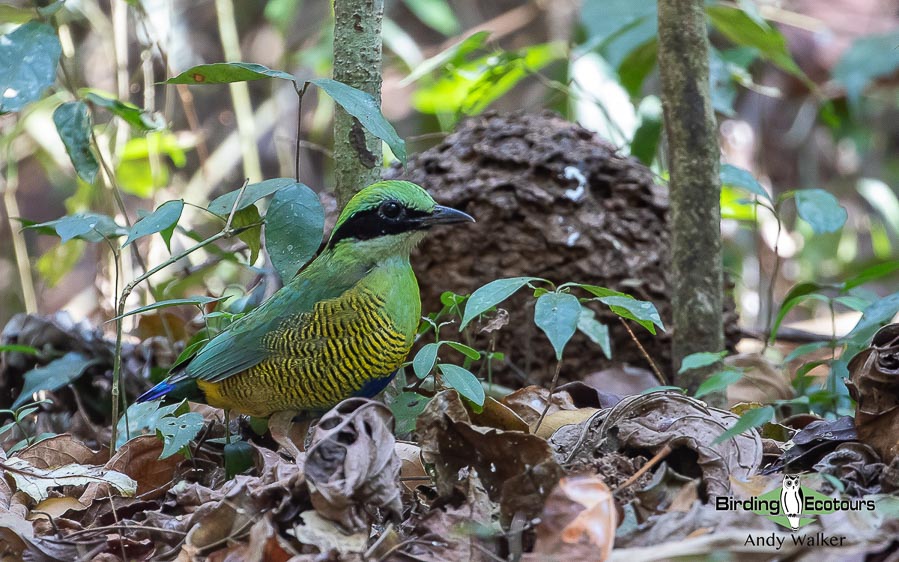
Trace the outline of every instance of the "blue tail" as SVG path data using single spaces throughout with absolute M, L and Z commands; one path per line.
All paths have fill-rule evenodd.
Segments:
M 146 402 L 159 399 L 163 399 L 167 397 L 167 395 L 175 389 L 176 386 L 164 380 L 153 387 L 138 397 L 136 401 L 139 403 Z

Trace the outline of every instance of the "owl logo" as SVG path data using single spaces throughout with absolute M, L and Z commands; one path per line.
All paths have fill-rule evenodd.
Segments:
M 800 487 L 800 480 L 798 475 L 785 475 L 784 477 L 780 499 L 780 507 L 781 513 L 788 518 L 792 531 L 797 531 L 799 527 L 803 503 L 803 493 Z

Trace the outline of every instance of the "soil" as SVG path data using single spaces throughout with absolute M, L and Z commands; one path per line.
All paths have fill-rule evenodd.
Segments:
M 476 218 L 477 224 L 434 230 L 412 258 L 422 290 L 423 312 L 440 310 L 440 293 L 449 290 L 463 295 L 496 278 L 528 275 L 546 278 L 556 283 L 572 281 L 604 286 L 654 303 L 667 327 L 671 318 L 667 274 L 670 257 L 667 189 L 655 184 L 652 172 L 637 160 L 619 153 L 613 146 L 586 129 L 549 111 L 540 113 L 486 114 L 465 120 L 437 146 L 410 157 L 405 170 L 397 166 L 385 172 L 386 178 L 411 180 L 427 188 L 440 203 L 463 210 Z M 497 333 L 496 350 L 506 353 L 506 365 L 499 371 L 500 379 L 512 383 L 541 383 L 551 378 L 555 360 L 549 343 L 532 321 L 534 299 L 525 290 L 503 305 L 510 313 L 510 323 Z M 566 349 L 561 379 L 581 379 L 591 372 L 622 362 L 645 367 L 647 363 L 615 315 L 597 302 L 598 319 L 610 327 L 613 360 L 606 359 L 599 347 L 578 332 Z M 663 372 L 670 374 L 670 334 L 654 336 L 632 322 L 634 333 Z M 737 342 L 734 302 L 728 297 L 726 305 L 729 347 Z M 483 350 L 487 348 L 487 336 L 480 336 Z

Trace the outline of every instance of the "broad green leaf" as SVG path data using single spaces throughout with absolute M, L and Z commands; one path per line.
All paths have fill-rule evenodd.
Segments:
M 133 104 L 126 102 L 91 91 L 85 95 L 85 100 L 95 105 L 106 109 L 115 115 L 121 118 L 132 127 L 144 132 L 148 131 L 159 130 L 165 127 L 165 121 L 159 116 L 154 116 Z
M 302 184 L 295 184 L 276 193 L 269 207 L 265 221 L 265 230 L 266 248 L 273 266 L 285 284 L 296 275 L 297 271 L 313 257 L 319 248 L 323 238 L 324 212 L 317 195 L 309 188 Z
M 116 223 L 109 216 L 92 213 L 86 213 L 66 216 L 56 220 L 43 223 L 28 225 L 25 229 L 37 229 L 42 232 L 45 227 L 52 227 L 61 240 L 62 244 L 74 238 L 79 238 L 91 242 L 99 242 L 105 239 L 126 235 L 128 231 Z
M 240 440 L 235 442 L 225 444 L 223 453 L 224 457 L 224 466 L 226 474 L 226 479 L 229 480 L 238 474 L 242 473 L 252 467 L 254 463 L 255 450 L 251 444 L 245 441 Z
M 168 416 L 176 416 L 189 412 L 189 406 L 186 400 L 179 403 L 162 406 L 162 402 L 158 400 L 148 402 L 131 404 L 127 410 L 127 416 L 123 415 L 119 420 L 117 426 L 117 440 L 116 445 L 117 449 L 124 445 L 126 441 L 150 432 L 155 434 L 158 422 L 162 418 Z
M 36 260 L 35 266 L 41 277 L 49 287 L 54 287 L 73 270 L 83 255 L 87 245 L 84 240 L 74 240 L 64 244 L 60 243 L 55 245 Z M 51 233 L 55 232 L 51 228 Z
M 445 383 L 450 387 L 456 390 L 462 396 L 466 398 L 478 406 L 483 406 L 485 399 L 485 393 L 483 387 L 477 377 L 467 370 L 459 366 L 451 364 L 439 364 L 438 367 Z
M 865 269 L 857 273 L 848 279 L 843 284 L 843 290 L 844 292 L 874 280 L 876 280 L 891 274 L 899 269 L 899 259 L 875 265 Z
M 804 300 L 808 299 L 810 295 L 827 288 L 828 286 L 813 282 L 804 282 L 796 285 L 789 290 L 785 297 L 771 330 L 771 340 L 775 339 L 781 323 L 789 312 Z
M 581 21 L 588 35 L 588 46 L 591 50 L 596 49 L 603 58 L 614 68 L 624 68 L 624 62 L 633 51 L 657 36 L 657 4 L 655 0 L 585 0 L 581 9 Z
M 482 47 L 490 33 L 487 31 L 480 31 L 454 44 L 443 51 L 419 64 L 409 75 L 400 82 L 400 86 L 405 86 L 414 82 L 453 61 L 459 61 L 466 55 Z
M 641 301 L 628 296 L 624 297 L 620 296 L 608 296 L 595 299 L 609 306 L 613 313 L 624 318 L 633 320 L 655 335 L 656 331 L 653 325 L 658 326 L 661 330 L 666 331 L 655 306 L 651 303 L 646 301 Z
M 55 125 L 77 174 L 88 184 L 93 184 L 99 170 L 99 165 L 91 149 L 91 121 L 89 111 L 85 103 L 79 101 L 65 103 L 56 108 L 53 114 L 53 120 Z
M 742 414 L 735 424 L 716 438 L 712 443 L 714 446 L 753 428 L 759 427 L 771 421 L 774 416 L 774 409 L 771 405 L 762 407 L 751 409 Z
M 744 169 L 729 164 L 723 163 L 720 169 L 720 179 L 722 184 L 725 185 L 744 189 L 769 201 L 772 202 L 772 198 L 751 173 Z
M 457 342 L 449 341 L 441 342 L 461 353 L 469 359 L 474 360 L 480 359 L 480 352 L 466 345 Z
M 582 306 L 578 319 L 577 328 L 593 342 L 600 346 L 605 356 L 610 359 L 612 358 L 610 340 L 608 327 L 595 319 L 595 313 L 592 309 Z
M 187 305 L 202 306 L 212 303 L 218 302 L 231 297 L 231 295 L 218 297 L 198 296 L 186 298 L 180 298 L 160 301 L 140 307 L 113 318 L 108 321 L 110 322 L 136 314 L 140 314 L 154 310 L 175 306 Z
M 599 286 L 586 284 L 576 284 L 576 283 L 571 286 L 576 286 L 583 289 L 597 297 L 617 296 L 621 297 L 632 298 L 631 296 L 624 293 Z
M 164 203 L 158 207 L 155 211 L 141 219 L 132 226 L 127 238 L 123 244 L 123 247 L 127 246 L 139 238 L 161 232 L 176 225 L 181 216 L 183 210 L 184 204 L 183 200 L 172 200 Z
M 641 102 L 638 109 L 639 124 L 634 134 L 630 147 L 631 155 L 637 158 L 645 165 L 650 166 L 655 158 L 663 127 L 663 118 L 661 101 L 655 96 L 650 95 L 644 98 Z
M 116 167 L 116 176 L 121 189 L 126 193 L 147 199 L 158 189 L 168 185 L 170 176 L 169 160 L 173 166 L 181 168 L 186 164 L 186 155 L 177 136 L 168 131 L 151 131 L 144 137 L 138 137 L 128 140 L 119 157 L 119 162 Z
M 696 390 L 695 397 L 700 398 L 708 394 L 722 390 L 742 379 L 744 373 L 742 370 L 730 368 L 721 371 L 707 378 Z
M 789 354 L 784 358 L 783 362 L 784 364 L 789 363 L 804 355 L 832 345 L 830 341 L 819 341 L 817 342 L 813 342 L 801 345 L 797 347 Z
M 250 81 L 269 78 L 277 78 L 290 81 L 297 80 L 294 76 L 285 72 L 271 69 L 261 64 L 240 62 L 225 62 L 221 63 L 204 64 L 193 67 L 164 82 L 168 84 L 217 84 Z
M 899 311 L 899 291 L 889 295 L 878 300 L 866 308 L 863 313 L 862 317 L 845 338 L 858 344 L 863 344 L 869 341 L 880 327 L 890 321 Z
M 396 420 L 396 426 L 395 431 L 397 435 L 408 433 L 415 429 L 417 418 L 425 408 L 430 400 L 428 397 L 412 392 L 401 392 L 390 404 L 390 408 Z
M 413 371 L 419 379 L 423 379 L 428 376 L 436 363 L 438 350 L 441 344 L 437 343 L 429 343 L 421 348 L 414 358 L 412 363 Z
M 405 141 L 399 137 L 394 128 L 386 119 L 381 112 L 378 102 L 369 94 L 346 84 L 330 79 L 316 79 L 309 82 L 322 89 L 339 105 L 348 113 L 357 119 L 366 130 L 386 143 L 397 158 L 405 165 L 406 159 Z
M 834 232 L 840 229 L 846 221 L 848 215 L 846 209 L 842 207 L 836 197 L 821 189 L 804 189 L 796 191 L 794 195 L 798 214 L 802 219 L 809 223 L 815 233 L 820 234 Z
M 37 355 L 41 352 L 39 350 L 31 346 L 18 344 L 4 344 L 0 346 L 0 353 L 21 353 L 29 355 Z
M 191 440 L 195 438 L 205 425 L 205 421 L 201 413 L 189 412 L 176 417 L 165 417 L 160 419 L 156 426 L 156 430 L 162 435 L 164 442 L 163 450 L 159 458 L 161 460 L 169 457 L 181 451 Z
M 137 483 L 127 475 L 101 466 L 77 464 L 69 464 L 49 469 L 41 468 L 33 465 L 24 459 L 16 457 L 12 457 L 0 461 L 0 470 L 11 477 L 15 481 L 16 489 L 26 494 L 38 502 L 45 500 L 49 497 L 49 489 L 64 486 L 85 486 L 92 483 L 105 483 L 114 487 L 124 496 L 133 496 L 137 489 Z
M 0 37 L 0 114 L 18 111 L 28 104 L 39 99 L 43 93 L 56 80 L 56 72 L 61 51 L 61 46 L 56 32 L 52 26 L 35 21 L 31 21 Z
M 44 366 L 35 368 L 25 373 L 23 387 L 19 395 L 12 405 L 14 410 L 31 399 L 32 395 L 39 391 L 53 391 L 63 387 L 76 380 L 92 365 L 97 362 L 77 352 L 68 352 L 62 357 L 51 362 Z
M 0 22 L 5 23 L 25 23 L 33 19 L 35 14 L 34 10 L 29 8 L 13 6 L 6 4 L 0 4 Z
M 581 308 L 580 302 L 575 296 L 568 293 L 549 292 L 539 297 L 536 303 L 534 320 L 536 325 L 546 334 L 554 349 L 557 360 L 561 360 L 565 346 L 577 330 Z
M 727 355 L 727 351 L 722 351 L 720 352 L 702 352 L 694 353 L 684 357 L 680 368 L 677 373 L 678 375 L 690 370 L 706 367 L 714 364 L 718 362 Z
M 240 232 L 238 238 L 246 244 L 250 250 L 250 254 L 248 264 L 253 265 L 256 261 L 262 246 L 261 237 L 262 232 L 261 219 L 258 209 L 255 205 L 251 205 L 235 213 L 232 222 L 232 228 L 236 229 L 255 224 L 259 225 Z
M 260 199 L 273 194 L 282 189 L 294 185 L 301 185 L 291 178 L 273 178 L 257 183 L 247 185 L 236 208 L 239 211 L 253 204 Z M 209 204 L 207 208 L 209 211 L 224 217 L 227 217 L 235 206 L 235 202 L 241 190 L 236 189 L 218 197 Z
M 862 36 L 854 41 L 850 48 L 843 53 L 842 57 L 833 70 L 833 78 L 844 85 L 850 103 L 853 107 L 858 108 L 861 96 L 868 85 L 874 80 L 893 74 L 899 66 L 899 55 L 896 50 L 899 45 L 899 30 L 894 30 L 883 34 Z
M 460 25 L 453 11 L 446 0 L 404 0 L 404 4 L 418 19 L 429 27 L 447 36 L 455 35 L 460 30 Z
M 713 26 L 726 37 L 734 43 L 741 46 L 753 47 L 758 50 L 760 55 L 782 69 L 800 78 L 806 77 L 796 64 L 788 50 L 786 40 L 778 29 L 770 26 L 762 26 L 751 17 L 738 8 L 717 4 L 706 6 L 706 12 Z
M 530 282 L 542 280 L 535 277 L 515 277 L 495 280 L 481 287 L 472 293 L 466 302 L 464 314 L 459 329 L 463 330 L 471 321 L 483 313 L 502 302 Z
M 643 83 L 657 65 L 658 42 L 656 37 L 652 37 L 650 40 L 638 46 L 630 51 L 618 67 L 618 73 L 620 80 L 621 86 L 625 88 L 632 98 L 640 98 Z
M 834 301 L 853 310 L 861 312 L 873 303 L 869 300 L 861 297 L 850 295 L 844 295 L 833 298 Z

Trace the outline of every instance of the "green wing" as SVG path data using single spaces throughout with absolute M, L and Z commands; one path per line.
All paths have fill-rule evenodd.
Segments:
M 188 379 L 218 382 L 253 367 L 267 358 L 271 353 L 264 345 L 265 336 L 276 330 L 284 320 L 311 310 L 315 302 L 338 297 L 354 283 L 331 283 L 309 278 L 297 278 L 277 292 L 267 301 L 211 340 L 190 362 L 185 370 L 169 379 L 172 383 Z

